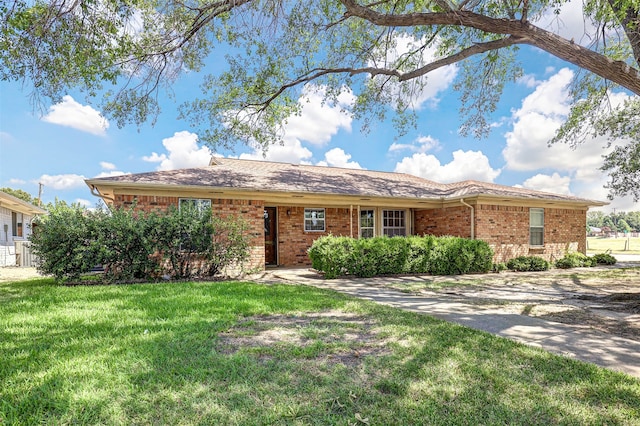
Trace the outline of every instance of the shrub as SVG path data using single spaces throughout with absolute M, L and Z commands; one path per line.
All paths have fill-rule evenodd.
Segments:
M 416 237 L 377 237 L 366 239 L 356 239 L 345 237 L 326 236 L 316 240 L 308 252 L 312 262 L 312 267 L 324 273 L 326 278 L 335 278 L 342 275 L 354 275 L 360 277 L 369 277 L 379 275 L 415 273 L 427 273 L 443 275 L 490 271 L 492 266 L 493 251 L 486 242 L 455 237 L 436 237 L 432 236 Z
M 550 263 L 544 259 L 538 256 L 521 256 L 511 259 L 507 263 L 507 268 L 511 270 L 520 272 L 537 271 L 544 271 L 550 269 Z
M 493 272 L 499 273 L 508 269 L 507 266 L 507 264 L 503 262 L 499 262 L 501 263 L 494 263 L 492 267 Z
M 581 253 L 577 252 L 567 253 L 564 257 L 560 259 L 555 262 L 555 267 L 563 269 L 568 269 L 578 267 L 588 267 L 595 266 L 596 264 L 595 260 Z
M 79 205 L 69 205 L 64 202 L 57 202 L 50 209 L 48 215 L 36 218 L 33 222 L 37 225 L 30 237 L 33 252 L 39 259 L 37 268 L 42 274 L 53 275 L 56 280 L 71 279 L 78 279 L 80 275 L 91 271 L 96 265 L 101 264 L 106 255 L 105 247 L 99 243 L 101 230 L 99 224 L 107 213 L 101 209 L 94 212 L 88 211 Z
M 32 234 L 31 239 L 34 252 L 40 259 L 39 271 L 45 274 L 52 274 L 58 280 L 78 279 L 81 274 L 88 272 L 95 266 L 101 264 L 105 267 L 105 279 L 112 281 L 136 279 L 152 280 L 164 276 L 179 278 L 208 277 L 216 275 L 229 265 L 243 262 L 249 256 L 249 246 L 244 234 L 245 224 L 237 218 L 221 219 L 212 215 L 210 211 L 196 211 L 192 209 L 171 209 L 167 212 L 146 214 L 129 209 L 115 209 L 111 211 L 103 208 L 92 212 L 79 207 L 58 203 L 49 214 L 38 221 L 37 231 Z
M 161 259 L 157 256 L 150 255 L 157 250 L 155 243 L 150 237 L 153 233 L 153 228 L 157 222 L 154 214 L 146 215 L 142 212 L 134 213 L 132 209 L 117 208 L 101 217 L 99 221 L 100 227 L 99 238 L 97 242 L 104 250 L 104 255 L 100 262 L 105 268 L 105 278 L 110 281 L 120 281 L 132 279 L 145 279 L 161 275 Z
M 596 263 L 596 264 L 613 265 L 617 263 L 617 259 L 613 256 L 607 253 L 598 253 L 600 254 L 596 254 L 592 257 Z

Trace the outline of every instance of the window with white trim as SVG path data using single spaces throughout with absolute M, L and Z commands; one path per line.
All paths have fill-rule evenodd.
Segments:
M 179 198 L 179 209 L 194 209 L 201 213 L 207 210 L 211 209 L 211 200 L 209 199 Z
M 314 232 L 321 232 L 325 231 L 325 208 L 305 208 L 304 213 L 304 230 Z
M 382 215 L 382 229 L 383 235 L 390 236 L 406 236 L 406 214 L 405 210 L 383 210 Z
M 530 240 L 529 242 L 530 246 L 544 246 L 544 208 L 530 208 Z
M 360 210 L 360 238 L 372 238 L 375 234 L 375 210 L 370 209 L 366 210 Z

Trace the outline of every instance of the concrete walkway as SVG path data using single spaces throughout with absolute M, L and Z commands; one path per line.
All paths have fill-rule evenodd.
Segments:
M 409 294 L 384 287 L 391 280 L 403 281 L 403 277 L 392 277 L 361 279 L 360 278 L 327 280 L 307 269 L 277 269 L 267 271 L 255 281 L 298 283 L 336 291 L 348 294 L 364 299 L 406 310 L 421 313 L 514 340 L 529 345 L 539 347 L 551 352 L 591 363 L 640 378 L 640 342 L 610 335 L 595 331 L 589 331 L 566 324 L 552 322 L 529 316 L 506 313 L 454 301 L 444 295 L 434 294 Z

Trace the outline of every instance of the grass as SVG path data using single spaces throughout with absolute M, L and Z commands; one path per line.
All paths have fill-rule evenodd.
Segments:
M 587 237 L 587 254 L 592 255 L 598 253 L 603 253 L 609 251 L 614 254 L 640 254 L 640 238 L 622 238 L 624 237 L 616 238 L 592 237 Z M 629 240 L 629 245 L 627 246 L 627 240 Z
M 113 286 L 56 286 L 48 279 L 0 284 L 0 424 L 143 424 L 298 425 L 467 424 L 638 424 L 640 420 L 640 380 L 449 323 L 304 286 L 264 285 L 240 282 L 144 284 Z

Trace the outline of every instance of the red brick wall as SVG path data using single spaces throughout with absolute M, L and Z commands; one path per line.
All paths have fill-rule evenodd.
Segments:
M 537 255 L 551 261 L 563 257 L 568 250 L 586 253 L 586 210 L 544 208 L 545 221 L 544 248 L 529 247 L 529 207 L 490 205 L 477 205 L 475 209 L 475 238 L 489 242 L 496 254 L 494 260 L 499 263 L 521 255 Z M 447 235 L 461 236 L 467 238 L 471 236 L 471 216 L 470 209 L 465 206 L 415 211 L 415 231 L 417 235 L 429 234 L 438 236 Z
M 415 219 L 415 235 L 429 235 L 442 236 L 447 235 L 458 236 L 467 238 L 471 238 L 471 208 L 464 206 L 446 207 L 445 208 L 415 211 L 414 215 Z
M 529 247 L 529 207 L 482 205 L 476 207 L 476 238 L 486 241 L 490 244 L 496 253 L 494 260 L 499 263 L 521 255 L 533 255 L 540 256 L 548 260 L 555 260 L 564 256 L 567 251 L 575 251 L 586 252 L 586 210 L 562 209 L 544 208 L 545 223 L 544 234 L 544 247 Z
M 304 232 L 304 207 L 292 207 L 280 206 L 277 213 L 278 225 L 278 261 L 280 265 L 291 267 L 296 266 L 307 266 L 311 264 L 307 251 L 315 239 L 330 234 L 337 236 L 351 236 L 351 229 L 353 233 L 353 237 L 357 237 L 358 233 L 357 209 L 353 209 L 353 228 L 350 227 L 349 214 L 350 208 L 325 208 L 325 232 Z
M 129 207 L 135 204 L 136 206 L 136 210 L 141 210 L 147 212 L 161 210 L 166 210 L 171 206 L 177 207 L 179 198 L 178 197 L 154 196 L 120 195 L 115 195 L 114 205 L 117 207 L 123 207 L 121 206 Z
M 263 269 L 265 264 L 264 243 L 264 222 L 263 218 L 264 204 L 262 200 L 243 200 L 211 199 L 213 213 L 223 218 L 231 216 L 242 217 L 248 226 L 246 232 L 249 238 L 250 252 L 250 259 L 244 266 L 245 270 L 258 268 Z M 155 210 L 166 210 L 171 206 L 178 206 L 179 197 L 153 196 L 140 195 L 136 196 L 132 195 L 115 195 L 114 206 L 132 206 L 135 202 L 136 209 L 148 212 Z M 233 272 L 240 272 L 238 269 Z
M 516 206 L 478 205 L 475 209 L 475 237 L 489 243 L 496 253 L 494 260 L 499 263 L 520 255 L 538 255 L 550 260 L 561 258 L 568 250 L 586 252 L 586 210 L 560 209 L 545 208 L 545 223 L 544 248 L 529 247 L 529 208 Z M 304 232 L 304 207 L 281 206 L 277 208 L 278 247 L 278 264 L 285 266 L 310 266 L 307 250 L 318 237 L 330 234 L 338 236 L 358 236 L 358 211 L 354 208 L 350 224 L 348 208 L 325 208 L 325 232 Z M 260 200 L 238 200 L 212 199 L 212 210 L 223 216 L 234 215 L 243 217 L 247 221 L 251 250 L 251 261 L 244 267 L 263 268 L 265 263 L 264 246 L 264 202 Z M 467 238 L 471 236 L 471 210 L 466 205 L 436 209 L 414 211 L 414 230 L 417 235 L 453 235 Z M 164 210 L 171 205 L 178 206 L 178 197 L 116 195 L 115 205 L 132 205 L 135 199 L 137 208 L 147 212 L 156 209 Z

